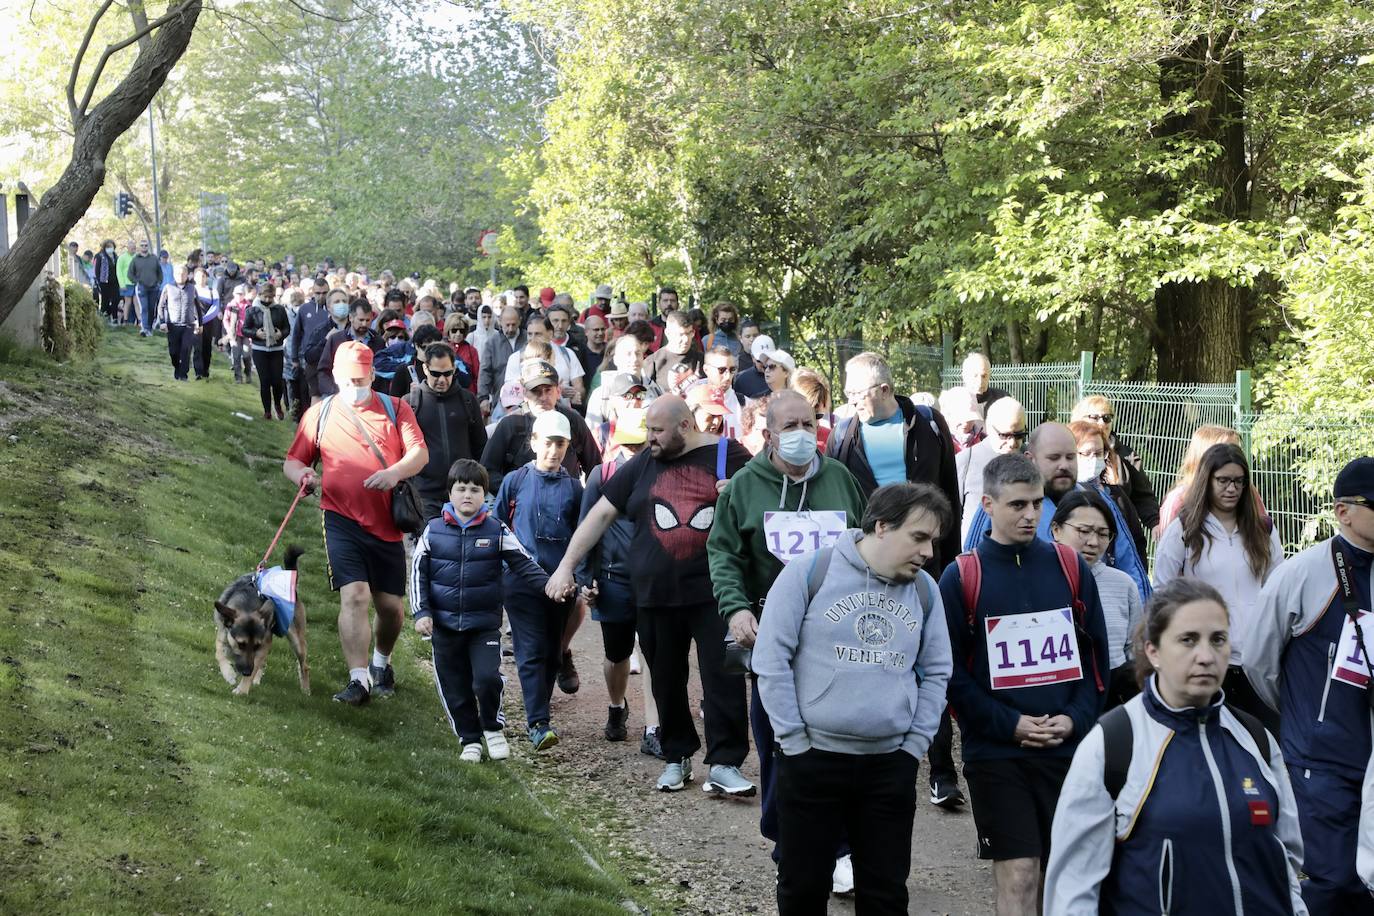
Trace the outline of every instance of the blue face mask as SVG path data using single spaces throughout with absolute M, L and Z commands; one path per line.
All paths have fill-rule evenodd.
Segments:
M 349 312 L 349 307 L 348 302 L 344 301 L 335 304 L 331 308 L 331 314 L 338 319 L 343 319 L 347 317 Z
M 797 429 L 781 433 L 778 437 L 777 451 L 780 458 L 787 464 L 798 467 L 809 466 L 817 451 L 817 437 L 814 433 L 804 429 Z

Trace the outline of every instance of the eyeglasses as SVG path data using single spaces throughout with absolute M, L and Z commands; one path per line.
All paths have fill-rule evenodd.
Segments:
M 735 367 L 728 365 L 707 365 L 706 368 L 712 371 L 726 374 L 735 372 Z
M 1095 537 L 1101 540 L 1109 540 L 1112 533 L 1110 529 L 1098 527 L 1077 525 L 1077 524 L 1066 522 L 1064 526 L 1072 529 L 1078 533 L 1083 538 Z
M 1114 419 L 1114 414 L 1108 413 L 1104 414 L 1085 414 L 1084 419 L 1097 422 L 1108 425 L 1112 423 Z
M 452 369 L 444 371 L 435 370 L 426 368 L 426 372 L 430 378 L 447 378 L 453 376 L 457 369 Z
M 881 387 L 881 383 L 876 383 L 858 391 L 849 391 L 847 390 L 843 392 L 846 399 L 850 402 L 855 402 L 863 398 L 871 391 L 876 388 Z
M 1212 483 L 1220 490 L 1225 491 L 1233 488 L 1238 489 L 1243 489 L 1246 482 L 1246 477 L 1232 477 L 1212 476 Z
M 1022 441 L 1026 439 L 1028 435 L 1027 431 L 1023 430 L 1016 430 L 1008 432 L 999 432 L 995 434 L 1003 441 Z

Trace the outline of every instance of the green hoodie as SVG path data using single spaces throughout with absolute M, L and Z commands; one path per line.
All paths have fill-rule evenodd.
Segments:
M 707 546 L 710 575 L 721 616 L 726 619 L 741 610 L 750 610 L 761 617 L 763 600 L 784 565 L 767 550 L 764 529 L 765 511 L 829 510 L 846 512 L 848 528 L 859 527 L 866 502 L 856 481 L 846 467 L 838 461 L 821 455 L 819 467 L 802 484 L 788 480 L 784 491 L 784 476 L 771 462 L 766 448 L 731 478 L 718 499 Z M 805 506 L 799 505 L 805 493 Z

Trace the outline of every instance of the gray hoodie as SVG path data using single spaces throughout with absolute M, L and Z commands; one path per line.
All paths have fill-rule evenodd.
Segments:
M 837 541 L 824 577 L 809 600 L 814 557 L 797 559 L 784 568 L 769 592 L 752 659 L 763 704 L 784 754 L 792 757 L 813 748 L 848 754 L 884 754 L 900 749 L 919 759 L 927 751 L 944 709 L 952 659 L 939 588 L 924 570 L 913 583 L 892 583 L 875 576 L 856 549 L 863 532 L 851 528 Z

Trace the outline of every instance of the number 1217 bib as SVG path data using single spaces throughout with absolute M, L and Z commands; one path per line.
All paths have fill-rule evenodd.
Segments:
M 991 687 L 995 690 L 1020 688 L 1080 680 L 1082 672 L 1072 614 L 1069 608 L 985 618 L 986 640 Z

